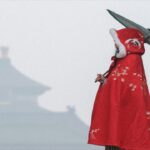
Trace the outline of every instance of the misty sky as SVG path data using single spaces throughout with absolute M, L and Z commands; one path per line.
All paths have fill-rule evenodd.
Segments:
M 149 10 L 150 2 L 146 1 L 136 2 L 138 1 L 106 1 L 83 0 L 81 1 L 39 1 L 22 1 L 0 1 L 0 46 L 5 45 L 10 47 L 9 57 L 10 57 L 14 66 L 33 79 L 50 86 L 52 90 L 39 98 L 39 104 L 43 107 L 52 111 L 66 111 L 66 105 L 75 105 L 77 115 L 86 123 L 89 125 L 94 98 L 99 84 L 94 82 L 97 73 L 102 73 L 106 71 L 110 64 L 110 59 L 113 54 L 114 48 L 113 41 L 109 33 L 109 28 L 114 28 L 119 29 L 123 27 L 110 16 L 106 11 L 107 8 L 115 11 L 137 22 L 146 27 L 150 27 L 150 23 Z M 146 52 L 143 57 L 147 77 L 150 81 L 150 46 L 146 45 Z

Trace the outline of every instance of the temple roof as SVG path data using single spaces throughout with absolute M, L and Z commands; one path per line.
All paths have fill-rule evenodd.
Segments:
M 11 60 L 8 58 L 0 58 L 0 88 L 2 88 L 3 92 L 6 88 L 6 90 L 10 90 L 13 89 L 14 93 L 16 88 L 16 91 L 23 94 L 25 91 L 26 93 L 24 94 L 30 94 L 31 89 L 32 90 L 32 94 L 41 94 L 46 91 L 50 89 L 50 87 L 49 87 L 34 80 L 33 80 L 29 77 L 20 72 L 20 71 L 11 64 Z

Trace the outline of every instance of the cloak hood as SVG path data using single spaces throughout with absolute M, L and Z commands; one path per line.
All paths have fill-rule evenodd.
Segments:
M 125 28 L 118 30 L 117 30 L 113 28 L 111 28 L 110 31 L 110 33 L 115 43 L 117 49 L 116 53 L 116 57 L 118 58 L 122 58 L 124 57 L 128 54 L 132 53 L 136 53 L 143 54 L 145 52 L 144 43 L 144 36 L 138 29 L 132 28 Z

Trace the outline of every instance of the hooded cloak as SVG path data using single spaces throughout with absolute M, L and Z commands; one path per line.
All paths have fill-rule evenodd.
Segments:
M 105 81 L 99 85 L 95 98 L 93 105 L 93 109 L 91 117 L 91 122 L 88 134 L 88 139 L 87 143 L 90 144 L 105 146 L 116 146 L 123 150 L 150 150 L 150 97 L 147 82 L 143 65 L 142 56 L 145 52 L 144 43 L 144 36 L 139 30 L 132 28 L 125 28 L 120 30 L 112 29 L 109 31 L 112 36 L 116 46 L 118 49 L 114 60 L 110 66 L 108 75 L 105 77 Z

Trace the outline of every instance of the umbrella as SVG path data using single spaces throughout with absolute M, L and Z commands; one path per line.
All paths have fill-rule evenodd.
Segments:
M 127 28 L 135 28 L 139 30 L 143 33 L 145 41 L 145 43 L 150 44 L 150 29 L 148 29 L 130 20 L 112 11 L 108 9 L 107 10 L 111 16 L 112 16 L 119 22 Z

